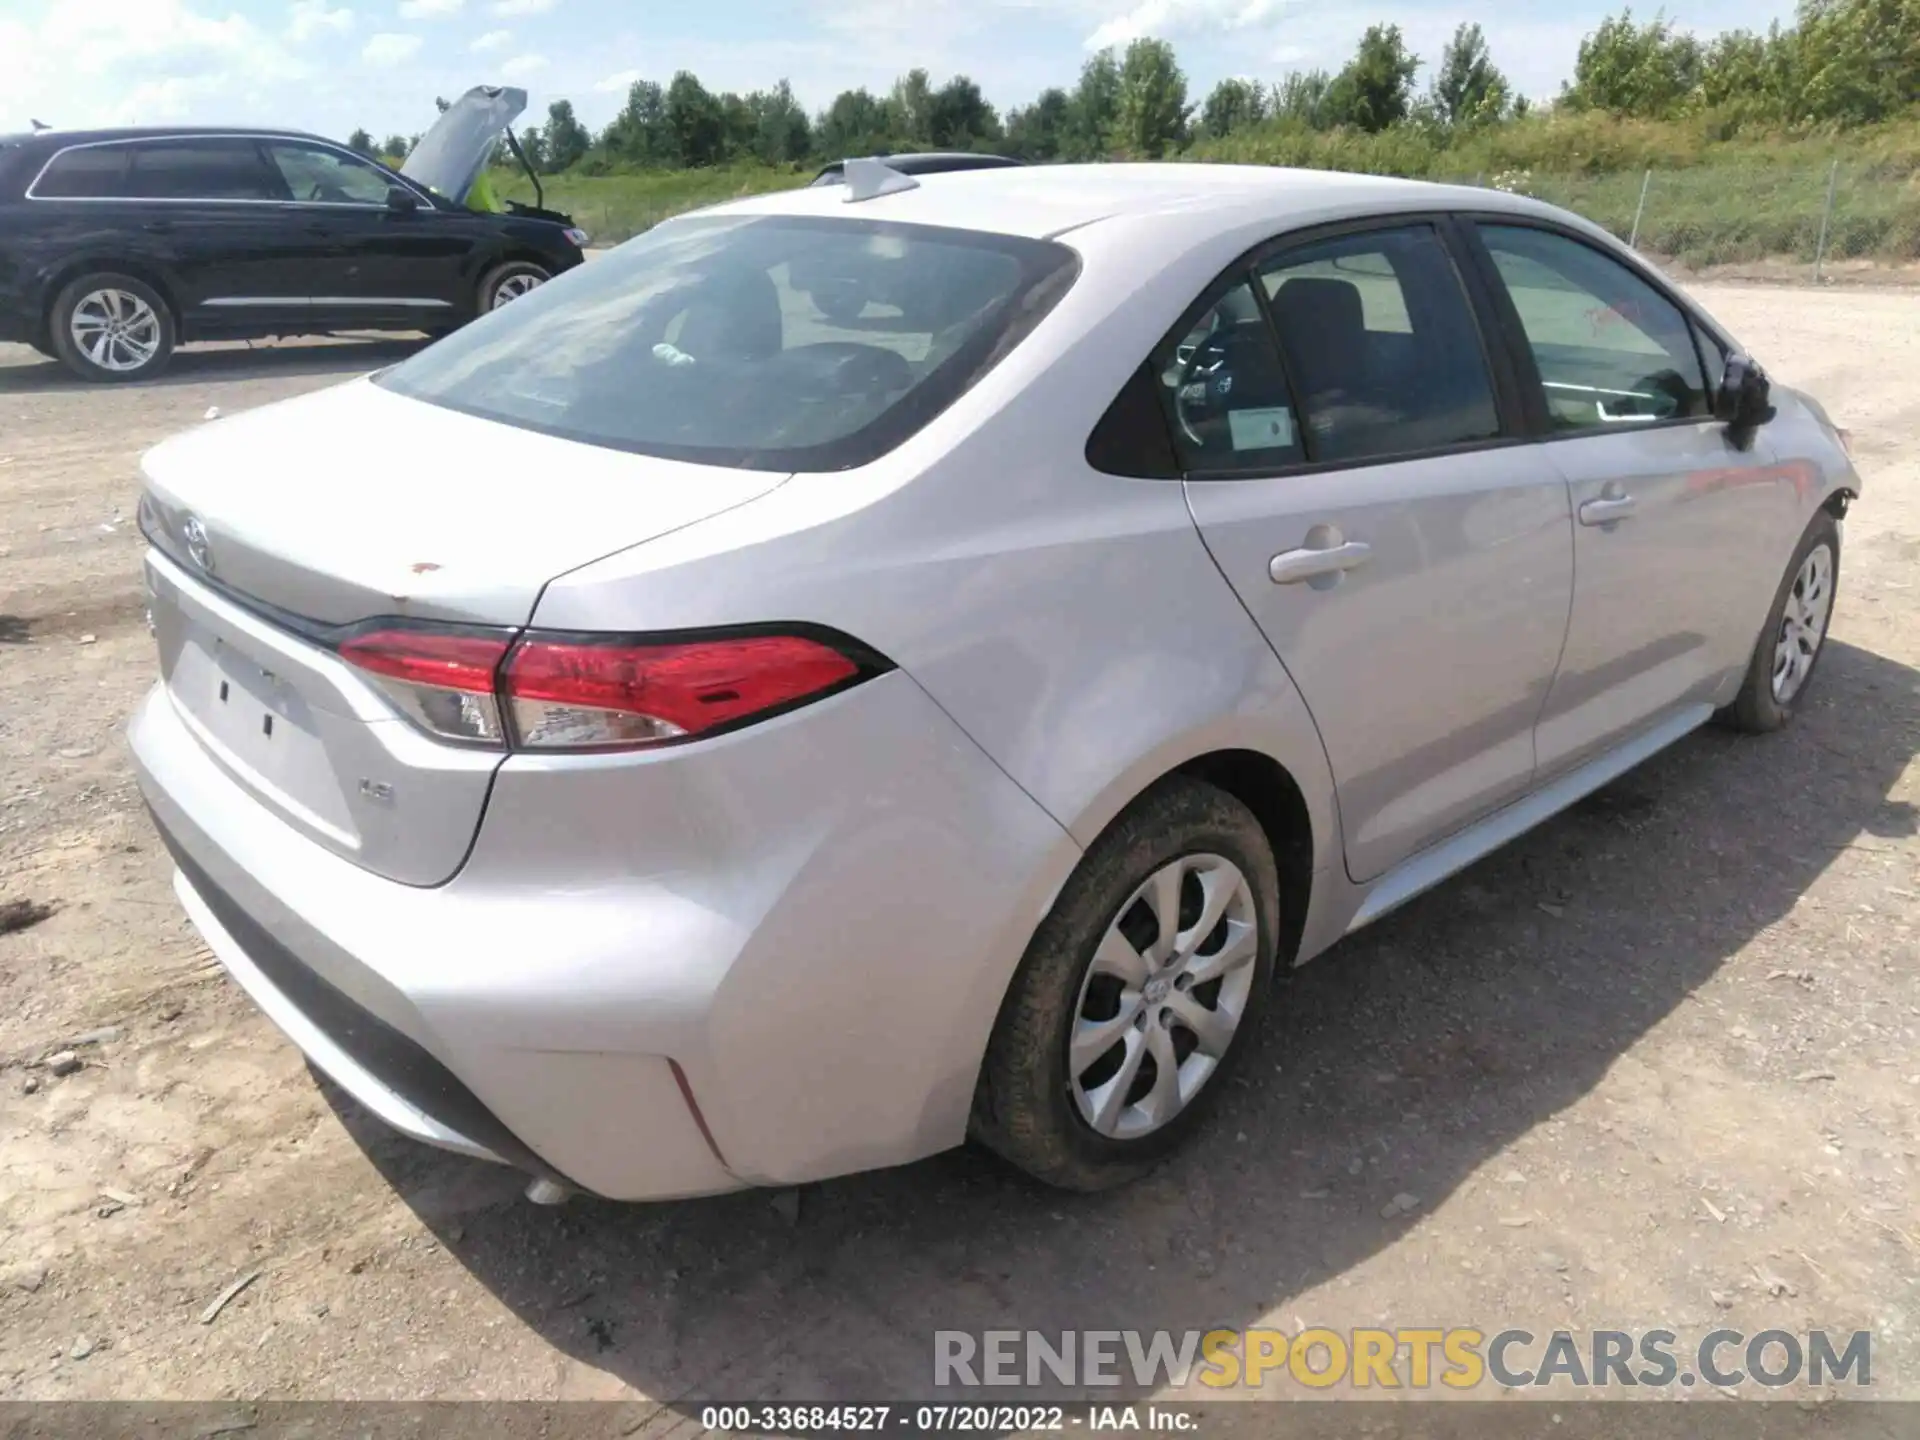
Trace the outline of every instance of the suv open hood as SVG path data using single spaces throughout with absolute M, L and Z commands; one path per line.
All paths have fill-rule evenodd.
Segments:
M 525 110 L 529 99 L 524 89 L 493 86 L 475 86 L 450 105 L 410 153 L 399 172 L 457 204 L 463 203 L 507 127 Z

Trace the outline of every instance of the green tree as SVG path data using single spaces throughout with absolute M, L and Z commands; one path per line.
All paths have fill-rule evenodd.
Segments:
M 722 160 L 726 136 L 725 119 L 721 104 L 692 73 L 684 70 L 674 74 L 665 94 L 664 116 L 673 162 L 688 168 L 711 166 Z
M 591 136 L 576 117 L 570 101 L 562 99 L 553 102 L 549 108 L 544 134 L 545 170 L 556 173 L 565 170 L 585 157 L 591 145 Z
M 1606 19 L 1580 43 L 1573 81 L 1563 89 L 1562 102 L 1570 108 L 1600 110 L 1618 115 L 1658 119 L 1673 116 L 1700 84 L 1704 50 L 1693 36 L 1676 31 L 1661 15 L 1642 26 L 1635 23 L 1629 9 Z
M 1510 107 L 1511 90 L 1505 76 L 1493 63 L 1480 24 L 1459 24 L 1443 52 L 1430 86 L 1430 104 L 1441 122 L 1450 127 L 1482 124 L 1502 120 Z
M 890 148 L 887 105 L 866 89 L 862 88 L 840 93 L 817 120 L 814 130 L 818 151 L 825 159 L 834 160 L 866 156 Z
M 665 91 L 658 83 L 640 79 L 629 87 L 626 102 L 603 134 L 601 146 L 609 154 L 619 159 L 646 166 L 665 166 L 678 160 L 666 119 Z
M 1698 87 L 1691 98 L 1696 106 L 1741 118 L 1783 120 L 1799 118 L 1801 85 L 1798 73 L 1798 35 L 1782 29 L 1776 22 L 1765 36 L 1746 30 L 1726 31 L 1712 38 L 1703 51 Z
M 379 147 L 379 154 L 388 159 L 397 161 L 402 160 L 411 152 L 412 145 L 406 136 L 395 134 L 386 138 Z
M 1057 86 L 1041 92 L 1031 105 L 1011 110 L 1007 116 L 1006 133 L 1007 150 L 1017 156 L 1036 163 L 1059 159 L 1066 145 L 1072 105 L 1067 93 Z
M 548 172 L 546 137 L 538 126 L 531 126 L 519 133 L 520 146 L 528 164 L 536 173 L 544 173 Z
M 1129 43 L 1121 63 L 1119 98 L 1113 133 L 1120 148 L 1132 155 L 1156 159 L 1186 143 L 1189 112 L 1186 79 L 1169 42 L 1143 36 Z
M 1806 118 L 1845 125 L 1876 122 L 1920 105 L 1920 0 L 1803 0 L 1798 19 L 1801 84 L 1799 107 Z
M 977 83 L 967 76 L 955 75 L 929 97 L 928 141 L 938 149 L 969 150 L 986 148 L 999 140 L 1002 133 L 998 113 L 985 99 Z
M 1304 125 L 1314 129 L 1326 129 L 1333 123 L 1328 110 L 1328 96 L 1332 86 L 1332 77 L 1324 68 L 1309 71 L 1289 73 L 1274 89 L 1271 110 L 1274 118 Z
M 1411 109 L 1414 77 L 1421 62 L 1408 50 L 1398 25 L 1373 25 L 1363 35 L 1354 57 L 1331 82 L 1324 103 L 1330 122 L 1376 133 L 1406 119 Z
M 1084 161 L 1104 158 L 1111 150 L 1113 131 L 1118 118 L 1121 77 L 1120 65 L 1111 49 L 1104 49 L 1084 61 L 1079 80 L 1071 96 L 1062 152 L 1064 159 Z
M 374 156 L 376 152 L 372 136 L 363 128 L 356 128 L 348 138 L 348 147 L 355 152 L 370 157 Z
M 752 150 L 756 157 L 767 164 L 788 164 L 805 159 L 811 152 L 813 141 L 812 127 L 805 112 L 794 96 L 789 82 L 783 78 L 770 91 L 756 91 L 747 98 L 753 121 Z
M 757 116 L 748 98 L 733 92 L 724 92 L 717 97 L 721 118 L 722 138 L 717 160 L 723 164 L 737 156 L 752 153 L 757 130 Z
M 1250 80 L 1239 78 L 1230 78 L 1220 81 L 1208 96 L 1202 108 L 1200 128 L 1207 136 L 1218 138 L 1259 123 L 1268 117 L 1268 96 L 1261 86 Z
M 887 101 L 888 131 L 893 138 L 909 148 L 926 148 L 932 144 L 932 119 L 933 93 L 928 72 L 917 67 L 895 81 Z

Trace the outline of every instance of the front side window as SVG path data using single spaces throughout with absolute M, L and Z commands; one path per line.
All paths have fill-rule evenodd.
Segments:
M 1619 262 L 1567 236 L 1528 227 L 1481 224 L 1478 228 L 1515 308 L 1539 373 L 1552 425 L 1564 431 L 1708 416 L 1710 412 L 1701 361 L 1690 323 L 1678 307 Z
M 961 395 L 1051 308 L 1079 271 L 1073 252 L 1054 242 L 960 230 L 849 219 L 730 216 L 675 220 L 470 325 L 380 375 L 376 383 L 401 394 L 492 420 L 606 447 L 696 462 L 755 469 L 829 471 L 866 463 L 898 445 Z
M 256 142 L 246 139 L 206 138 L 155 142 L 130 146 L 130 193 L 137 198 L 212 201 L 255 201 L 288 199 L 288 194 L 277 173 L 269 168 Z
M 91 145 L 65 151 L 55 156 L 34 183 L 33 192 L 36 198 L 111 198 L 127 195 L 128 148 L 120 145 Z
M 1477 324 L 1451 258 L 1432 227 L 1420 225 L 1335 238 L 1286 251 L 1258 269 L 1305 419 L 1312 459 L 1338 461 L 1417 452 L 1489 439 L 1499 434 L 1500 424 Z
M 295 201 L 384 206 L 395 181 L 372 165 L 334 151 L 292 143 L 270 142 L 266 147 L 268 155 Z

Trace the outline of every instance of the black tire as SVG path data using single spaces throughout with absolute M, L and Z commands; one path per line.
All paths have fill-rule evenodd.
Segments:
M 1735 700 L 1717 715 L 1722 724 L 1747 733 L 1768 733 L 1787 725 L 1807 693 L 1825 646 L 1840 576 L 1841 528 L 1833 515 L 1823 510 L 1813 518 L 1794 552 L 1752 654 L 1745 680 Z M 1818 632 L 1804 672 L 1783 700 L 1775 694 L 1774 680 L 1776 649 L 1781 644 L 1788 605 L 1797 601 L 1797 591 L 1803 584 L 1802 571 L 1815 551 L 1824 546 L 1831 556 L 1826 582 L 1828 593 Z
M 49 314 L 48 338 L 55 357 L 83 380 L 98 383 L 126 383 L 148 379 L 161 372 L 172 357 L 178 332 L 170 305 L 149 285 L 135 276 L 100 270 L 71 280 L 57 295 Z M 91 313 L 98 313 L 96 297 L 112 294 L 134 298 L 151 318 L 130 329 L 128 335 L 142 350 L 151 347 L 143 361 L 120 368 L 98 362 L 74 336 L 74 313 L 85 305 Z M 123 359 L 136 351 L 118 345 L 108 347 L 107 353 Z M 128 314 L 140 313 L 128 305 Z
M 1279 874 L 1265 833 L 1252 812 L 1232 795 L 1196 779 L 1172 776 L 1135 801 L 1089 849 L 1030 943 L 1001 1008 L 985 1057 L 975 1105 L 973 1136 L 1011 1163 L 1051 1186 L 1091 1192 L 1126 1182 L 1146 1171 L 1187 1139 L 1217 1101 L 1261 1018 L 1272 990 L 1279 917 Z M 1102 1134 L 1082 1115 L 1068 1047 L 1095 955 L 1110 927 L 1138 917 L 1129 901 L 1158 871 L 1183 856 L 1219 856 L 1237 867 L 1251 892 L 1255 928 L 1251 983 L 1225 1051 L 1185 1106 L 1159 1127 L 1127 1139 Z M 1191 898 L 1183 880 L 1180 924 L 1187 923 Z M 1132 1089 L 1138 1092 L 1151 1075 L 1143 1059 Z M 1159 1021 L 1149 1015 L 1132 1023 L 1143 1034 Z M 1182 989 L 1191 1000 L 1208 985 Z M 1124 1030 L 1111 1044 L 1124 1053 Z M 1172 1045 L 1182 1032 L 1175 1026 L 1166 1043 Z
M 528 261 L 508 261 L 492 268 L 482 278 L 478 292 L 478 313 L 485 314 L 516 298 L 526 280 L 532 280 L 535 285 L 543 284 L 552 277 L 547 267 Z M 503 286 L 512 293 L 502 295 Z

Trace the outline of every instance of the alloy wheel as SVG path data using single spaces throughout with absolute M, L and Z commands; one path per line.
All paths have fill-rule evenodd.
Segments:
M 1161 1129 L 1189 1106 L 1223 1060 L 1244 1015 L 1256 975 L 1258 920 L 1252 888 L 1238 865 L 1216 854 L 1193 854 L 1161 866 L 1120 906 L 1094 953 L 1076 1003 L 1067 1056 L 1068 1084 L 1082 1119 L 1101 1137 L 1131 1141 Z
M 497 308 L 525 295 L 544 283 L 543 277 L 532 273 L 522 272 L 505 277 L 494 287 L 492 308 Z
M 1822 645 L 1830 616 L 1833 591 L 1833 553 L 1829 546 L 1821 543 L 1808 552 L 1796 574 L 1784 608 L 1774 654 L 1771 681 L 1773 699 L 1782 706 L 1790 702 L 1804 685 Z
M 67 326 L 78 351 L 99 368 L 116 373 L 137 371 L 153 363 L 162 343 L 161 319 L 146 301 L 132 292 L 115 288 L 104 288 L 86 293 L 73 308 Z

